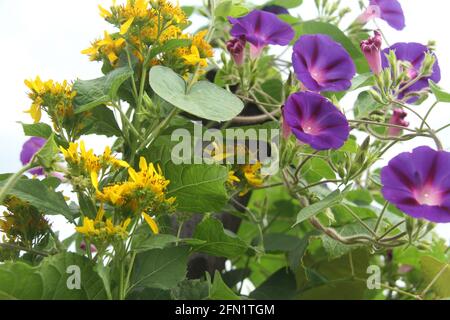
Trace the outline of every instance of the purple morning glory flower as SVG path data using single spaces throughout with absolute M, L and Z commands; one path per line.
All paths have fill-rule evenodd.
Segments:
M 283 110 L 284 120 L 290 128 L 295 136 L 301 141 L 308 144 L 313 148 L 317 150 L 339 149 L 345 142 L 348 138 L 350 129 L 346 117 L 328 100 L 319 94 L 311 92 L 298 92 L 289 96 L 286 102 Z
M 375 30 L 375 36 L 363 41 L 360 44 L 361 49 L 367 60 L 371 70 L 375 74 L 379 74 L 382 70 L 381 52 L 382 38 L 381 33 Z
M 413 79 L 418 76 L 426 53 L 429 52 L 428 47 L 419 43 L 397 43 L 389 48 L 383 50 L 382 55 L 382 65 L 384 69 L 390 66 L 386 56 L 390 50 L 393 50 L 398 60 L 411 62 L 411 67 L 407 72 L 410 78 Z M 429 87 L 429 80 L 431 79 L 437 84 L 441 79 L 440 67 L 436 58 L 433 68 L 431 76 L 420 79 L 416 83 L 404 90 L 398 98 L 401 99 L 408 93 L 413 92 L 417 92 Z M 414 97 L 408 100 L 409 103 L 413 103 L 419 98 Z
M 347 90 L 351 85 L 351 81 L 356 72 L 355 66 L 351 58 L 345 49 L 339 44 L 326 35 L 317 34 L 315 35 L 305 35 L 301 36 L 294 46 L 292 59 L 294 70 L 298 78 L 304 85 L 309 90 L 318 92 L 323 91 L 340 91 Z
M 263 11 L 270 12 L 277 15 L 284 14 L 289 14 L 289 11 L 284 7 L 277 5 L 267 5 L 262 8 Z
M 388 23 L 392 27 L 397 30 L 401 30 L 405 28 L 405 19 L 403 11 L 400 3 L 396 0 L 370 0 L 370 4 L 368 7 L 358 19 L 361 23 L 366 23 L 371 20 L 376 18 L 380 18 Z
M 23 144 L 22 150 L 20 154 L 20 159 L 23 165 L 25 165 L 29 163 L 32 159 L 35 154 L 44 146 L 47 141 L 46 139 L 38 137 L 32 137 Z M 43 175 L 44 173 L 43 169 L 41 168 L 35 168 L 29 171 L 29 172 L 34 175 Z
M 410 216 L 435 222 L 450 222 L 450 153 L 443 151 L 436 151 L 427 146 L 422 146 L 413 150 L 412 153 L 407 152 L 399 154 L 389 162 L 388 166 L 384 167 L 381 172 L 381 181 L 383 185 L 382 191 L 384 198 L 393 204 L 399 209 Z
M 291 26 L 278 18 L 275 14 L 259 10 L 255 10 L 240 18 L 236 18 L 228 17 L 229 22 L 232 24 L 231 35 L 236 38 L 245 37 L 245 40 L 251 44 L 250 50 L 252 58 L 258 57 L 266 46 L 270 44 L 283 46 L 288 45 L 295 35 L 295 33 Z

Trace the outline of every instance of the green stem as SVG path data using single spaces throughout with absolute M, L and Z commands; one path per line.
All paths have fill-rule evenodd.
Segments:
M 422 130 L 424 126 L 426 121 L 430 115 L 434 108 L 439 102 L 440 101 L 436 101 L 429 109 L 425 116 L 424 117 L 419 130 Z
M 380 214 L 378 218 L 375 226 L 374 229 L 375 234 L 376 234 L 381 223 L 383 219 L 384 215 L 387 210 L 389 203 L 390 202 L 386 201 Z
M 122 120 L 124 120 L 126 124 L 137 138 L 141 138 L 141 135 L 134 126 L 131 122 L 130 120 L 119 105 L 113 102 L 113 107 L 117 109 L 119 112 L 121 116 Z
M 5 243 L 0 243 L 0 246 L 1 248 L 10 249 L 17 251 L 23 251 L 28 252 L 33 254 L 42 256 L 46 257 L 50 255 L 48 252 L 46 252 L 18 245 Z

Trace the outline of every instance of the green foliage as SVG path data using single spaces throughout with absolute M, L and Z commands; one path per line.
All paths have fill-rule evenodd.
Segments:
M 241 100 L 229 92 L 209 82 L 204 81 L 200 81 L 189 87 L 187 83 L 177 74 L 167 67 L 158 66 L 152 68 L 150 72 L 150 84 L 155 93 L 162 98 L 176 107 L 193 115 L 206 119 L 217 121 L 226 121 L 231 119 L 238 115 L 242 110 L 244 106 Z
M 430 87 L 435 96 L 438 101 L 443 102 L 449 103 L 450 101 L 450 93 L 446 92 L 435 83 L 431 80 L 429 80 Z

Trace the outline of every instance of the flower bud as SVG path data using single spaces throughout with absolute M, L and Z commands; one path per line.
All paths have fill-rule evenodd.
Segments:
M 242 38 L 234 38 L 228 41 L 227 44 L 227 49 L 230 53 L 235 63 L 239 66 L 243 64 L 244 63 L 245 53 L 245 47 L 246 43 L 245 39 L 241 37 Z
M 407 117 L 407 113 L 402 109 L 398 108 L 394 110 L 393 115 L 390 119 L 389 124 L 400 126 L 407 127 L 409 126 L 409 122 L 404 119 Z M 388 131 L 388 135 L 392 137 L 396 137 L 400 136 L 402 129 L 394 127 L 390 127 Z
M 370 68 L 374 74 L 378 74 L 382 71 L 381 50 L 382 42 L 382 38 L 380 32 L 375 31 L 375 36 L 363 41 L 360 44 L 361 49 L 366 58 Z
M 426 53 L 425 56 L 420 73 L 425 76 L 431 76 L 433 72 L 433 67 L 436 61 L 436 57 L 431 53 Z

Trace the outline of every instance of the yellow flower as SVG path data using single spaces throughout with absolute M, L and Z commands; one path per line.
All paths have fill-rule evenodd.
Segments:
M 232 170 L 228 172 L 228 176 L 227 183 L 231 185 L 234 185 L 235 182 L 240 182 L 240 179 L 235 175 L 235 171 Z
M 101 55 L 105 55 L 113 66 L 119 60 L 118 56 L 125 45 L 125 39 L 122 38 L 114 39 L 111 36 L 107 31 L 104 31 L 104 38 L 100 40 L 95 41 L 90 48 L 83 50 L 82 53 L 83 54 L 89 55 L 91 60 L 93 61 L 101 59 Z
M 35 123 L 36 123 L 40 122 L 42 114 L 40 104 L 35 102 L 35 103 L 32 104 L 29 110 L 25 111 L 25 113 L 29 113 Z
M 143 212 L 142 211 L 142 215 L 145 220 L 154 234 L 159 234 L 159 230 L 158 225 L 157 225 L 155 220 L 150 216 L 147 213 Z
M 95 228 L 95 224 L 94 220 L 89 219 L 88 217 L 84 217 L 82 226 L 76 227 L 75 230 L 79 233 L 83 234 L 87 236 L 94 236 L 99 234 L 101 232 Z
M 263 180 L 261 176 L 260 170 L 262 165 L 259 161 L 254 164 L 248 164 L 243 166 L 242 170 L 247 181 L 250 185 L 254 187 L 258 187 L 262 185 L 263 184 Z
M 194 65 L 192 66 L 198 65 L 201 67 L 205 67 L 207 66 L 207 62 L 206 59 L 200 57 L 200 54 L 198 48 L 194 45 L 192 45 L 190 49 L 190 53 L 183 55 L 182 57 L 185 61 L 187 65 Z
M 134 20 L 134 17 L 132 17 L 126 21 L 121 27 L 120 29 L 120 33 L 121 35 L 125 35 L 128 31 L 132 24 Z

